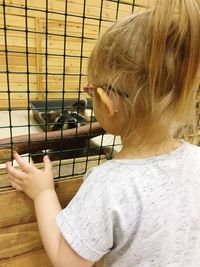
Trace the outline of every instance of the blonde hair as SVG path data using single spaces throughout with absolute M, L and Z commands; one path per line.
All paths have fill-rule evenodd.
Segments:
M 191 119 L 194 114 L 195 106 L 194 102 L 195 96 L 196 82 L 200 65 L 200 4 L 199 0 L 158 0 L 152 8 L 140 13 L 130 15 L 117 22 L 108 29 L 101 37 L 98 41 L 90 57 L 88 67 L 88 81 L 96 86 L 100 86 L 107 84 L 129 95 L 127 109 L 130 115 L 130 125 L 139 133 L 147 134 L 147 130 L 154 132 L 155 128 L 172 129 L 191 123 Z

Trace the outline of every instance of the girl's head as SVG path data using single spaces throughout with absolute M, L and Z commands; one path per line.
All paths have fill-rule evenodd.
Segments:
M 157 131 L 162 138 L 172 133 L 172 129 L 176 129 L 191 122 L 191 118 L 194 114 L 194 109 L 195 90 L 198 86 L 198 78 L 200 66 L 200 0 L 158 0 L 152 8 L 140 13 L 130 15 L 112 25 L 101 37 L 98 41 L 90 57 L 88 67 L 88 80 L 93 86 L 98 87 L 108 86 L 117 91 L 115 94 L 109 90 L 108 97 L 114 94 L 114 105 L 118 106 L 116 114 L 121 122 L 119 126 L 114 132 L 114 134 L 121 134 L 121 130 L 127 134 L 134 133 L 140 136 L 145 140 L 145 136 L 149 138 Z M 97 93 L 94 98 L 98 101 L 99 94 Z M 120 90 L 121 92 L 123 96 L 118 95 Z

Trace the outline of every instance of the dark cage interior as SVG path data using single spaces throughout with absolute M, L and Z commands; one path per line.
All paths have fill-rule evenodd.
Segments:
M 112 158 L 114 150 L 120 150 L 120 139 L 106 133 L 96 121 L 93 112 L 91 99 L 84 93 L 83 88 L 87 81 L 87 64 L 88 58 L 100 33 L 104 31 L 113 22 L 127 14 L 140 11 L 145 8 L 144 1 L 126 0 L 122 1 L 112 0 L 71 0 L 67 1 L 61 0 L 38 1 L 30 0 L 2 0 L 0 4 L 0 89 L 0 173 L 3 178 L 5 171 L 5 162 L 13 159 L 13 152 L 17 151 L 28 161 L 40 163 L 44 154 L 48 154 L 53 162 L 56 178 L 65 177 L 83 174 L 91 167 L 96 165 L 105 160 Z M 200 93 L 197 91 L 197 129 L 200 123 L 199 114 L 199 105 Z M 188 140 L 199 145 L 199 131 L 196 136 L 190 136 Z M 0 187 L 7 187 L 7 182 L 0 178 Z

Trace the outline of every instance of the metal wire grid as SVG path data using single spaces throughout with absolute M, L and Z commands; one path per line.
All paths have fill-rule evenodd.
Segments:
M 5 110 L 9 112 L 9 125 L 10 137 L 11 151 L 13 151 L 13 128 L 27 127 L 29 139 L 28 144 L 30 149 L 30 138 L 31 132 L 30 130 L 32 126 L 39 125 L 31 123 L 30 119 L 31 115 L 31 108 L 30 104 L 31 98 L 31 93 L 38 93 L 30 88 L 30 79 L 31 75 L 44 75 L 45 79 L 45 88 L 43 92 L 45 93 L 45 108 L 44 110 L 47 114 L 48 110 L 47 106 L 49 90 L 48 87 L 48 77 L 51 75 L 62 77 L 62 90 L 59 91 L 62 95 L 62 113 L 64 110 L 64 99 L 66 99 L 66 94 L 74 93 L 74 90 L 65 90 L 66 80 L 69 77 L 77 77 L 78 83 L 77 100 L 79 101 L 82 93 L 81 88 L 82 80 L 86 75 L 83 71 L 83 61 L 89 57 L 83 54 L 84 40 L 96 40 L 96 38 L 85 35 L 85 23 L 86 19 L 96 21 L 99 23 L 97 36 L 100 34 L 102 27 L 102 22 L 113 22 L 114 20 L 106 19 L 102 17 L 105 2 L 109 2 L 106 0 L 100 0 L 99 18 L 86 15 L 87 0 L 84 0 L 83 5 L 83 11 L 81 15 L 73 14 L 68 11 L 68 1 L 64 1 L 65 5 L 63 12 L 53 11 L 49 9 L 49 1 L 45 0 L 45 9 L 34 8 L 29 6 L 27 0 L 21 5 L 7 3 L 8 1 L 4 0 L 0 5 L 0 9 L 2 6 L 3 20 L 3 27 L 0 27 L 0 31 L 3 31 L 4 39 L 4 49 L 0 49 L 0 53 L 4 53 L 6 66 L 5 70 L 0 70 L 0 75 L 2 74 L 6 75 L 8 107 L 7 109 L 1 108 L 1 110 Z M 10 74 L 21 75 L 26 75 L 26 92 L 27 98 L 26 109 L 13 107 L 11 103 L 11 96 L 13 92 L 11 83 L 10 82 Z M 7 8 L 18 9 L 24 12 L 25 22 L 25 29 L 21 29 L 14 27 L 7 26 Z M 41 12 L 45 14 L 45 31 L 43 32 L 29 29 L 28 18 L 30 12 Z M 12 49 L 8 46 L 8 38 L 10 32 L 18 32 L 25 33 L 25 51 L 20 51 Z M 26 58 L 26 71 L 17 71 L 9 69 L 9 55 L 13 53 L 23 55 L 24 54 Z M 29 35 L 34 34 L 45 36 L 45 51 L 41 52 L 30 51 L 29 46 Z M 49 26 L 49 14 L 60 15 L 64 20 L 64 30 L 63 34 L 56 33 L 51 32 Z M 63 37 L 63 54 L 53 53 L 49 53 L 48 48 L 48 40 L 49 36 Z M 69 17 L 74 18 L 78 18 L 82 20 L 81 36 L 72 35 L 67 33 L 68 21 Z M 45 71 L 41 71 L 39 72 L 30 70 L 29 58 L 32 55 L 45 57 Z M 27 110 L 27 125 L 17 125 L 13 126 L 12 121 L 12 110 Z M 54 73 L 48 70 L 48 60 L 50 56 L 55 57 L 60 57 L 63 61 L 63 71 Z M 76 158 L 73 159 L 72 169 L 71 173 L 61 175 L 62 160 L 59 161 L 58 169 L 58 177 L 71 176 L 79 174 L 83 174 L 87 171 L 89 159 L 88 153 L 85 160 L 84 158 L 85 169 L 80 173 L 76 173 L 75 168 Z M 66 62 L 68 58 L 76 58 L 80 59 L 80 64 L 79 73 L 66 73 Z M 81 44 L 80 49 L 80 55 L 72 54 L 67 54 L 68 38 L 73 38 L 79 40 Z M 119 15 L 119 9 L 120 5 L 129 5 L 131 8 L 131 12 L 133 12 L 136 5 L 134 0 L 130 3 L 124 1 L 109 1 L 115 3 L 116 7 L 115 21 L 117 20 Z M 59 94 L 57 90 L 51 90 L 51 94 Z M 46 130 L 46 146 L 45 150 L 47 150 L 48 145 L 47 134 Z M 102 135 L 100 146 L 102 148 L 104 135 Z M 101 163 L 101 155 L 99 155 L 97 164 Z M 24 91 L 16 90 L 15 93 L 24 93 Z M 60 142 L 63 143 L 63 136 L 62 131 Z M 0 125 L 0 128 L 5 128 L 8 126 Z M 115 138 L 110 146 L 114 146 Z M 0 90 L 0 93 L 5 93 L 5 91 Z M 89 142 L 88 144 L 87 151 L 89 151 Z M 76 136 L 74 142 L 77 142 Z M 91 126 L 92 119 L 90 123 Z
M 49 10 L 49 1 L 45 0 L 45 9 L 41 9 L 33 8 L 28 6 L 28 1 L 24 0 L 24 6 L 18 6 L 14 4 L 7 4 L 5 0 L 1 3 L 3 14 L 3 26 L 0 30 L 4 32 L 4 37 L 5 49 L 0 50 L 5 56 L 6 68 L 4 71 L 0 71 L 0 74 L 6 74 L 8 101 L 8 108 L 6 109 L 9 113 L 9 125 L 11 145 L 11 150 L 13 150 L 13 128 L 27 127 L 29 139 L 28 144 L 30 149 L 30 143 L 31 127 L 36 125 L 30 122 L 31 111 L 30 102 L 32 93 L 34 93 L 34 90 L 30 90 L 30 75 L 45 75 L 45 87 L 44 91 L 45 95 L 45 106 L 44 110 L 47 114 L 48 109 L 47 106 L 49 90 L 48 87 L 48 77 L 51 75 L 62 77 L 62 90 L 60 90 L 62 97 L 62 113 L 64 110 L 64 100 L 67 94 L 74 93 L 74 90 L 65 90 L 66 84 L 66 79 L 71 76 L 77 77 L 78 83 L 77 100 L 79 101 L 82 95 L 81 88 L 82 80 L 86 75 L 83 71 L 83 60 L 89 58 L 83 54 L 84 40 L 97 40 L 95 38 L 85 35 L 85 19 L 98 21 L 98 35 L 100 34 L 102 27 L 102 22 L 113 22 L 113 20 L 104 19 L 102 16 L 104 7 L 105 0 L 101 0 L 98 18 L 86 15 L 87 0 L 84 0 L 83 5 L 83 10 L 82 15 L 72 14 L 68 11 L 68 1 L 65 1 L 65 7 L 62 13 L 60 12 Z M 12 87 L 10 83 L 10 76 L 11 74 L 26 75 L 26 82 L 27 88 L 26 92 L 27 96 L 27 102 L 26 107 L 28 125 L 12 125 L 12 110 L 25 110 L 22 108 L 12 108 L 11 101 Z M 7 26 L 6 15 L 6 9 L 9 8 L 19 9 L 24 11 L 25 23 L 25 29 L 23 30 L 17 28 L 11 28 Z M 32 11 L 43 12 L 45 15 L 45 31 L 43 32 L 30 30 L 28 26 L 28 14 Z M 25 32 L 25 51 L 19 51 L 8 48 L 8 31 Z M 26 58 L 26 71 L 11 71 L 9 68 L 9 53 L 25 54 Z M 29 34 L 35 34 L 45 36 L 45 52 L 34 52 L 29 50 Z M 51 32 L 49 26 L 49 14 L 54 14 L 62 16 L 64 20 L 64 29 L 63 34 L 55 33 Z M 83 160 L 84 168 L 81 172 L 77 173 L 75 168 L 76 162 L 76 158 L 73 159 L 71 172 L 66 174 L 61 173 L 63 164 L 61 159 L 58 164 L 58 178 L 66 176 L 73 176 L 79 174 L 84 174 L 87 170 L 90 159 L 87 152 L 86 158 Z M 49 36 L 63 37 L 63 54 L 49 53 L 48 48 L 48 40 Z M 35 72 L 37 71 L 30 71 L 29 64 L 29 55 L 44 56 L 45 58 L 45 71 Z M 68 17 L 83 19 L 82 20 L 82 27 L 80 36 L 71 35 L 67 33 Z M 63 58 L 63 71 L 58 73 L 50 72 L 48 69 L 48 60 L 50 56 Z M 81 40 L 80 55 L 71 54 L 67 54 L 68 37 L 70 37 Z M 69 58 L 76 58 L 80 59 L 79 73 L 67 73 L 66 68 L 66 62 Z M 118 0 L 109 0 L 116 4 L 115 19 L 117 21 L 119 14 L 119 8 L 121 4 L 131 6 L 131 11 L 133 12 L 136 5 L 134 0 L 132 3 Z M 198 113 L 197 127 L 200 128 L 200 116 Z M 103 145 L 104 135 L 101 136 L 100 149 Z M 51 90 L 51 94 L 58 94 L 58 90 Z M 61 130 L 61 136 L 60 143 L 64 142 L 63 137 L 63 133 Z M 101 161 L 101 155 L 99 155 L 97 163 L 98 165 Z M 48 145 L 47 136 L 47 132 L 46 134 L 46 151 L 47 149 Z M 114 137 L 113 142 L 111 145 L 114 149 L 115 139 Z M 5 128 L 6 126 L 0 124 L 0 128 Z M 77 143 L 77 137 L 75 137 L 73 142 Z M 89 142 L 86 150 L 89 151 Z M 65 150 L 61 150 L 60 153 L 65 152 Z M 197 97 L 199 100 L 199 91 Z M 89 125 L 91 126 L 92 119 Z M 22 91 L 18 91 L 19 94 Z M 76 129 L 76 135 L 77 133 L 77 127 Z M 5 91 L 0 91 L 0 93 Z M 77 109 L 79 109 L 78 105 Z M 30 154 L 29 159 L 30 161 Z

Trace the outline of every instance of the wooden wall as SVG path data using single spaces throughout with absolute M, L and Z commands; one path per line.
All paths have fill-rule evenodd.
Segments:
M 0 103 L 0 107 L 8 107 L 8 98 L 11 98 L 11 107 L 22 106 L 27 106 L 28 94 L 29 90 L 29 100 L 45 99 L 46 95 L 46 87 L 48 90 L 48 99 L 57 99 L 62 98 L 63 86 L 65 92 L 65 98 L 76 97 L 78 90 L 87 82 L 86 75 L 87 60 L 99 34 L 99 27 L 101 32 L 105 30 L 112 22 L 126 14 L 132 13 L 134 0 L 125 0 L 118 4 L 117 1 L 103 0 L 49 0 L 46 8 L 46 1 L 27 0 L 27 12 L 25 8 L 25 0 L 1 0 L 0 3 Z M 142 7 L 134 6 L 135 13 Z M 63 73 L 65 73 L 65 87 L 63 84 Z M 143 1 L 139 0 L 134 3 L 141 5 Z M 64 54 L 66 55 L 65 70 L 64 69 Z M 67 17 L 65 17 L 65 10 L 67 7 Z M 64 36 L 66 24 L 66 39 Z M 48 76 L 44 73 L 49 72 Z M 48 9 L 48 14 L 45 10 Z M 31 73 L 28 76 L 27 72 Z M 5 1 L 5 8 L 3 4 Z
M 6 190 L 0 190 L 0 260 L 0 267 L 48 267 L 52 266 L 49 261 L 43 248 L 36 220 L 32 201 L 22 193 L 15 190 L 8 189 Z M 67 204 L 76 193 L 82 182 L 82 177 L 77 177 L 70 180 L 65 180 L 56 182 L 56 190 L 63 207 L 65 207 Z

